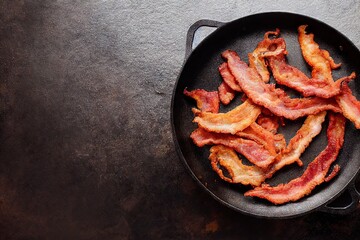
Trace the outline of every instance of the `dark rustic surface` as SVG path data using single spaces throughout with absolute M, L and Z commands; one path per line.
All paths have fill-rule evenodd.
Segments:
M 176 154 L 172 140 L 170 124 L 170 103 L 172 90 L 184 58 L 186 32 L 190 25 L 197 20 L 207 18 L 226 22 L 253 13 L 276 10 L 296 12 L 317 18 L 331 25 L 346 35 L 359 47 L 360 43 L 358 24 L 360 17 L 360 3 L 353 1 L 312 1 L 308 4 L 285 1 L 276 2 L 260 1 L 229 1 L 225 4 L 218 1 L 133 1 L 129 0 L 111 1 L 50 1 L 2 0 L 0 4 L 0 178 L 0 239 L 360 239 L 360 209 L 347 216 L 339 216 L 322 213 L 313 213 L 299 218 L 284 220 L 266 220 L 249 217 L 232 211 L 219 204 L 199 188 L 186 171 Z

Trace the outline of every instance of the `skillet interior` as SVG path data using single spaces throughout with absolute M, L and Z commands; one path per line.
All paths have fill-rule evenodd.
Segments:
M 208 37 L 194 50 L 185 63 L 179 77 L 173 94 L 172 111 L 172 123 L 175 141 L 178 152 L 193 176 L 210 194 L 222 203 L 234 209 L 247 214 L 264 217 L 279 218 L 292 217 L 310 212 L 325 204 L 340 194 L 355 176 L 360 166 L 360 134 L 348 120 L 346 127 L 345 142 L 336 162 L 341 168 L 340 174 L 329 183 L 324 183 L 316 188 L 310 195 L 296 202 L 277 206 L 262 200 L 242 196 L 248 187 L 230 184 L 222 181 L 212 169 L 208 160 L 210 147 L 199 148 L 194 145 L 189 137 L 190 133 L 197 127 L 192 121 L 194 117 L 190 109 L 195 106 L 193 101 L 181 94 L 186 86 L 189 90 L 200 88 L 211 90 L 216 90 L 221 81 L 217 68 L 223 61 L 220 55 L 223 50 L 230 49 L 237 51 L 241 58 L 247 62 L 247 53 L 251 52 L 262 39 L 265 32 L 279 27 L 281 33 L 281 37 L 285 38 L 287 46 L 289 64 L 295 66 L 310 76 L 310 70 L 302 58 L 297 39 L 297 26 L 304 24 L 310 25 L 307 30 L 315 34 L 315 40 L 323 49 L 327 49 L 336 62 L 342 62 L 342 67 L 338 70 L 333 70 L 334 79 L 347 75 L 354 71 L 360 75 L 360 67 L 358 63 L 360 58 L 360 52 L 346 37 L 331 27 L 317 20 L 300 15 L 289 13 L 263 13 L 239 19 L 224 25 L 215 31 Z M 308 163 L 313 160 L 326 145 L 326 131 L 327 123 L 324 123 L 322 132 L 312 143 L 301 157 L 304 164 L 303 168 L 292 165 L 284 168 L 267 182 L 273 185 L 286 182 L 301 175 Z M 286 120 L 286 126 L 278 130 L 289 140 L 301 125 L 304 118 L 292 122 Z M 355 96 L 360 99 L 360 81 L 359 77 L 349 84 Z M 222 107 L 220 111 L 227 111 L 237 105 L 240 101 L 238 97 L 230 106 Z

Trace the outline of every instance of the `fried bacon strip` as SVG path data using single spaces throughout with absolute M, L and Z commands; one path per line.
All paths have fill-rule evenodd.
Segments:
M 342 87 L 341 93 L 336 98 L 337 101 L 342 110 L 344 116 L 354 123 L 355 127 L 360 130 L 360 102 L 356 99 L 351 90 L 347 84 L 343 84 Z
M 340 66 L 340 64 L 336 64 L 330 55 L 328 51 L 320 49 L 318 44 L 314 40 L 314 34 L 306 34 L 305 30 L 307 26 L 303 25 L 298 28 L 299 36 L 299 41 L 301 48 L 303 56 L 307 63 L 313 68 L 312 72 L 312 76 L 321 79 L 326 79 L 330 85 L 333 81 L 331 73 L 331 69 L 334 69 Z M 341 109 L 345 117 L 352 121 L 357 129 L 360 129 L 360 102 L 356 100 L 347 84 L 348 81 L 345 81 L 341 86 L 341 92 L 336 98 L 337 102 Z M 355 72 L 349 77 L 355 78 Z
M 270 39 L 269 36 L 270 35 L 278 36 L 280 34 L 280 30 L 276 28 L 276 31 L 269 31 L 265 33 L 264 38 L 257 46 L 253 52 L 248 54 L 249 64 L 249 66 L 257 71 L 261 77 L 261 79 L 265 82 L 269 82 L 270 76 L 270 74 L 267 67 L 267 64 L 264 57 L 266 56 L 268 57 L 273 55 L 277 55 L 285 51 L 286 51 L 285 47 L 285 42 L 278 39 Z
M 240 60 L 239 56 L 233 51 L 227 50 L 221 55 L 227 60 L 229 68 L 244 92 L 253 102 L 268 109 L 276 115 L 285 117 L 293 120 L 306 115 L 316 114 L 317 113 L 326 110 L 332 110 L 337 112 L 341 111 L 336 102 L 332 99 L 326 99 L 314 97 L 315 98 L 302 98 L 292 99 L 281 89 L 277 88 L 273 85 L 264 83 L 258 74 L 254 69 L 248 67 L 246 63 Z
M 236 133 L 236 135 L 245 138 L 253 140 L 264 146 L 270 153 L 274 154 L 278 153 L 285 148 L 286 144 L 285 137 L 281 134 L 275 134 L 267 130 L 255 122 L 248 127 L 242 131 Z
M 334 96 L 340 93 L 340 89 L 342 82 L 346 81 L 347 82 L 355 78 L 355 74 L 353 73 L 349 76 L 344 77 L 336 81 L 335 83 L 331 80 L 330 82 L 325 80 L 322 78 L 309 78 L 302 72 L 298 69 L 294 67 L 287 64 L 284 53 L 277 56 L 273 56 L 268 58 L 270 67 L 276 82 L 280 84 L 291 88 L 296 90 L 306 97 L 312 96 L 316 96 L 324 98 L 329 98 Z
M 235 91 L 230 88 L 225 82 L 222 82 L 218 88 L 219 96 L 221 103 L 225 105 L 229 104 L 234 98 L 235 96 Z
M 326 175 L 331 165 L 336 159 L 344 140 L 345 124 L 346 120 L 342 115 L 331 113 L 329 116 L 329 124 L 327 132 L 328 143 L 326 147 L 308 166 L 302 176 L 299 177 L 292 180 L 287 184 L 283 184 L 273 187 L 267 185 L 265 186 L 258 187 L 245 193 L 245 196 L 249 196 L 263 198 L 275 204 L 281 204 L 292 201 L 295 201 L 311 193 L 312 190 L 318 185 L 325 181 Z
M 258 116 L 261 112 L 261 108 L 253 103 L 249 100 L 246 101 L 232 110 L 226 113 L 218 113 L 202 112 L 198 112 L 197 116 L 194 118 L 193 122 L 197 122 L 200 127 L 212 132 L 223 133 L 229 133 L 234 134 L 246 128 L 255 121 Z
M 220 103 L 219 98 L 219 96 L 217 91 L 209 92 L 205 90 L 201 89 L 197 89 L 195 90 L 189 91 L 185 88 L 183 93 L 187 96 L 193 98 L 196 102 L 198 110 L 199 109 L 201 109 L 201 111 L 208 112 L 217 113 L 219 110 Z
M 262 145 L 254 141 L 235 136 L 230 134 L 224 134 L 220 133 L 208 132 L 202 128 L 198 128 L 192 132 L 190 136 L 193 141 L 198 147 L 202 147 L 206 145 L 216 145 L 220 144 L 232 148 L 236 151 L 241 154 L 245 157 L 251 162 L 257 166 L 263 168 L 267 168 L 274 160 L 276 155 L 272 154 Z
M 218 69 L 223 80 L 233 91 L 242 92 L 241 88 L 238 84 L 236 80 L 230 71 L 226 62 L 225 62 L 221 64 Z
M 318 135 L 321 131 L 322 127 L 322 123 L 324 122 L 326 114 L 326 110 L 315 115 L 309 115 L 304 122 L 302 126 L 297 132 L 294 137 L 290 141 L 286 148 L 277 158 L 276 164 L 276 168 L 281 168 L 285 165 L 290 164 L 294 162 L 297 162 L 299 166 L 302 166 L 302 161 L 299 159 L 301 155 L 309 145 L 314 137 Z
M 266 169 L 261 169 L 255 166 L 249 166 L 243 165 L 241 161 L 233 150 L 229 148 L 216 146 L 210 156 L 213 169 L 217 172 L 220 177 L 226 181 L 233 183 L 251 184 L 253 186 L 258 186 L 268 178 L 272 177 L 273 174 L 285 166 L 297 162 L 301 167 L 302 163 L 299 158 L 314 137 L 320 133 L 322 126 L 322 124 L 325 119 L 326 112 L 322 112 L 316 115 L 312 115 L 308 116 L 303 125 L 297 132 L 295 136 L 291 139 L 287 147 L 281 154 L 277 155 L 276 160 Z M 220 166 L 226 169 L 231 178 L 224 176 Z M 334 168 L 334 174 L 330 174 L 328 178 L 336 174 L 335 170 L 339 170 Z
M 303 56 L 305 60 L 312 68 L 312 78 L 323 80 L 329 84 L 333 83 L 333 80 L 331 70 L 337 68 L 341 66 L 341 64 L 336 64 L 330 55 L 328 51 L 321 49 L 318 44 L 314 40 L 314 34 L 306 34 L 306 29 L 307 25 L 302 25 L 298 27 L 298 39 Z
M 215 146 L 211 147 L 209 157 L 213 170 L 224 180 L 231 183 L 240 183 L 246 185 L 258 186 L 264 181 L 266 176 L 265 171 L 260 168 L 256 166 L 252 166 L 244 165 L 241 160 L 233 149 L 220 145 Z M 230 177 L 225 176 L 222 169 L 226 169 Z

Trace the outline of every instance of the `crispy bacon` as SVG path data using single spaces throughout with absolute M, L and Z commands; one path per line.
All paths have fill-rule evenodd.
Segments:
M 217 145 L 212 147 L 211 146 L 209 159 L 210 159 L 213 170 L 224 180 L 231 183 L 240 183 L 246 185 L 259 186 L 265 179 L 265 170 L 262 169 L 256 166 L 252 166 L 244 165 L 241 160 L 233 149 L 221 145 Z M 225 176 L 222 169 L 226 169 L 230 177 Z
M 236 133 L 236 135 L 245 138 L 253 140 L 261 144 L 267 149 L 268 149 L 270 153 L 275 154 L 281 151 L 286 145 L 285 139 L 283 135 L 281 134 L 275 134 L 267 130 L 255 122 L 248 127 L 242 131 Z
M 246 101 L 232 110 L 226 113 L 221 113 L 199 112 L 193 121 L 197 123 L 201 127 L 208 131 L 222 133 L 229 133 L 234 134 L 246 128 L 256 120 L 261 111 L 260 107 L 254 104 L 250 100 L 246 100 Z
M 212 132 L 208 132 L 202 128 L 198 128 L 192 132 L 190 136 L 193 141 L 198 147 L 202 147 L 206 145 L 216 145 L 220 144 L 232 148 L 236 151 L 241 154 L 245 157 L 251 162 L 257 166 L 262 168 L 266 168 L 274 161 L 275 155 L 270 153 L 263 145 L 257 143 L 257 142 L 229 134 L 216 133 Z
M 222 82 L 218 88 L 219 96 L 221 103 L 223 103 L 225 105 L 229 104 L 234 98 L 235 96 L 235 91 L 230 88 L 225 82 Z
M 270 40 L 269 35 L 273 35 L 277 36 L 280 34 L 280 30 L 276 28 L 276 31 L 270 31 L 265 33 L 264 38 L 257 46 L 255 50 L 251 53 L 248 54 L 249 64 L 249 66 L 257 71 L 261 77 L 264 82 L 269 82 L 270 76 L 270 74 L 267 67 L 267 64 L 264 58 L 266 56 L 276 55 L 285 51 L 286 51 L 285 46 L 284 48 L 285 42 L 278 39 L 271 39 Z
M 316 96 L 324 98 L 329 98 L 334 96 L 340 93 L 340 89 L 342 82 L 351 80 L 355 77 L 354 73 L 338 80 L 335 83 L 331 80 L 330 82 L 321 78 L 320 79 L 314 78 L 309 78 L 302 72 L 298 69 L 294 67 L 287 64 L 285 58 L 285 54 L 280 54 L 276 56 L 269 57 L 269 64 L 276 82 L 280 84 L 291 88 L 296 90 L 301 93 L 306 97 L 312 96 Z
M 354 123 L 355 127 L 360 130 L 360 102 L 356 99 L 348 85 L 345 82 L 342 86 L 341 92 L 336 98 L 337 101 L 342 110 L 344 116 Z
M 307 63 L 313 68 L 312 72 L 312 76 L 315 78 L 323 79 L 329 83 L 329 84 L 333 84 L 333 79 L 331 74 L 331 70 L 341 66 L 340 64 L 336 64 L 330 55 L 328 51 L 319 48 L 319 46 L 314 40 L 314 34 L 306 34 L 306 25 L 303 25 L 298 28 L 299 36 L 299 41 L 301 48 L 303 56 Z M 347 84 L 348 80 L 339 86 L 341 86 L 341 90 L 340 94 L 336 96 L 337 102 L 341 109 L 344 116 L 354 123 L 355 127 L 360 130 L 360 102 L 356 100 Z M 348 77 L 352 79 L 355 78 L 355 73 L 353 73 Z M 339 81 L 339 79 L 335 84 Z
M 295 99 L 291 98 L 281 89 L 277 88 L 273 85 L 264 83 L 258 74 L 254 69 L 248 67 L 246 63 L 242 61 L 234 51 L 227 50 L 221 55 L 228 61 L 228 65 L 230 70 L 238 82 L 245 94 L 255 103 L 268 109 L 276 115 L 285 117 L 293 120 L 306 115 L 314 114 L 326 110 L 332 110 L 340 113 L 341 111 L 336 102 L 332 99 L 326 99 L 314 97 L 315 98 L 299 98 Z
M 245 193 L 245 196 L 249 196 L 263 198 L 275 204 L 281 204 L 292 201 L 295 201 L 311 193 L 312 190 L 318 185 L 325 181 L 326 175 L 331 165 L 336 159 L 344 141 L 345 123 L 345 119 L 342 115 L 331 113 L 329 116 L 329 124 L 327 132 L 328 143 L 326 147 L 308 166 L 302 176 L 299 177 L 292 180 L 287 184 L 283 184 L 273 187 L 267 185 L 256 188 Z
M 225 62 L 221 64 L 218 69 L 223 80 L 231 89 L 238 92 L 242 92 L 241 88 L 238 84 L 234 77 L 231 73 L 226 62 Z
M 330 170 L 331 166 L 336 159 L 344 140 L 345 119 L 341 114 L 330 113 L 327 133 L 328 143 L 326 147 L 307 167 L 302 176 L 294 179 L 287 183 L 272 187 L 262 183 L 280 169 L 285 166 L 296 162 L 302 167 L 301 155 L 312 141 L 320 132 L 328 110 L 341 113 L 348 118 L 360 129 L 360 101 L 357 101 L 347 84 L 351 80 L 355 78 L 355 72 L 334 82 L 332 76 L 332 70 L 339 67 L 330 56 L 329 52 L 320 48 L 314 40 L 314 35 L 305 33 L 306 25 L 298 27 L 298 38 L 305 61 L 312 67 L 311 79 L 298 69 L 288 64 L 286 60 L 286 46 L 284 38 L 278 38 L 279 30 L 266 32 L 264 38 L 257 46 L 252 53 L 248 54 L 249 66 L 239 58 L 235 52 L 228 50 L 221 54 L 226 62 L 220 65 L 218 69 L 223 80 L 219 87 L 217 92 L 209 92 L 199 89 L 190 92 L 185 89 L 183 93 L 196 100 L 198 109 L 192 108 L 195 115 L 194 122 L 198 123 L 199 128 L 193 131 L 190 137 L 197 146 L 216 145 L 211 148 L 209 157 L 213 170 L 224 180 L 231 183 L 239 183 L 255 187 L 255 189 L 246 192 L 244 196 L 252 196 L 266 199 L 276 204 L 281 204 L 299 199 L 309 194 L 318 185 L 325 181 L 329 181 L 339 173 L 341 167 L 337 164 Z M 284 125 L 284 117 L 293 120 L 304 116 L 308 116 L 302 126 L 291 140 L 287 146 L 283 135 L 276 133 L 280 124 Z M 244 103 L 226 113 L 218 113 L 220 100 L 224 105 L 229 103 L 239 91 L 244 92 L 242 99 Z M 275 87 L 275 84 L 267 84 L 270 77 L 269 67 L 277 83 L 294 89 L 301 93 L 305 98 L 290 98 L 284 90 Z M 255 165 L 249 166 L 244 164 L 237 153 L 241 154 Z M 277 38 L 269 38 L 272 34 Z
M 314 137 L 318 135 L 322 128 L 322 123 L 325 121 L 326 111 L 319 113 L 315 115 L 309 115 L 304 122 L 302 126 L 297 132 L 293 138 L 289 142 L 289 143 L 282 153 L 278 155 L 275 165 L 275 168 L 279 169 L 286 165 L 290 164 L 294 162 L 297 162 L 299 166 L 302 166 L 302 161 L 299 159 L 301 155 L 309 145 Z
M 307 25 L 302 25 L 298 27 L 298 39 L 304 59 L 312 68 L 312 78 L 323 80 L 328 83 L 331 84 L 333 81 L 331 70 L 337 68 L 341 66 L 341 64 L 336 64 L 330 55 L 328 51 L 321 49 L 318 44 L 314 40 L 314 34 L 306 34 L 306 29 Z
M 266 169 L 262 169 L 255 166 L 248 166 L 244 165 L 232 149 L 222 146 L 216 146 L 211 148 L 210 160 L 211 160 L 212 167 L 223 180 L 233 183 L 240 183 L 245 185 L 249 184 L 253 186 L 258 186 L 268 178 L 272 177 L 275 172 L 276 172 L 286 165 L 296 162 L 300 165 L 303 165 L 299 158 L 314 137 L 320 133 L 322 124 L 325 119 L 326 112 L 323 112 L 316 115 L 312 115 L 307 118 L 302 126 L 290 141 L 286 149 L 280 154 L 276 158 L 275 162 Z M 339 168 L 334 168 L 334 171 L 325 179 L 327 180 L 331 179 L 338 172 Z M 231 178 L 224 176 L 223 172 L 220 166 L 226 169 Z
M 189 91 L 185 88 L 183 93 L 187 96 L 192 98 L 196 101 L 197 107 L 198 108 L 202 110 L 200 111 L 216 113 L 220 110 L 219 109 L 220 104 L 218 92 L 217 91 L 209 92 L 205 90 L 201 89 L 197 89 L 195 90 Z

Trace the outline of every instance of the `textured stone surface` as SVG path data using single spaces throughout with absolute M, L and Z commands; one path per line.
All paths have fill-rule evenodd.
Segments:
M 200 19 L 211 19 L 225 22 L 254 13 L 269 11 L 289 11 L 308 15 L 319 19 L 336 28 L 360 47 L 360 33 L 358 26 L 360 19 L 360 3 L 353 1 L 316 0 L 306 3 L 291 1 L 190 1 L 138 1 L 128 0 L 50 1 L 2 0 L 0 4 L 0 91 L 1 95 L 0 142 L 0 239 L 240 239 L 351 239 L 360 238 L 360 209 L 347 216 L 336 216 L 320 213 L 313 213 L 303 217 L 287 220 L 262 220 L 242 215 L 220 205 L 199 188 L 186 171 L 176 154 L 172 140 L 170 124 L 170 103 L 172 90 L 184 59 L 186 32 L 190 25 Z

